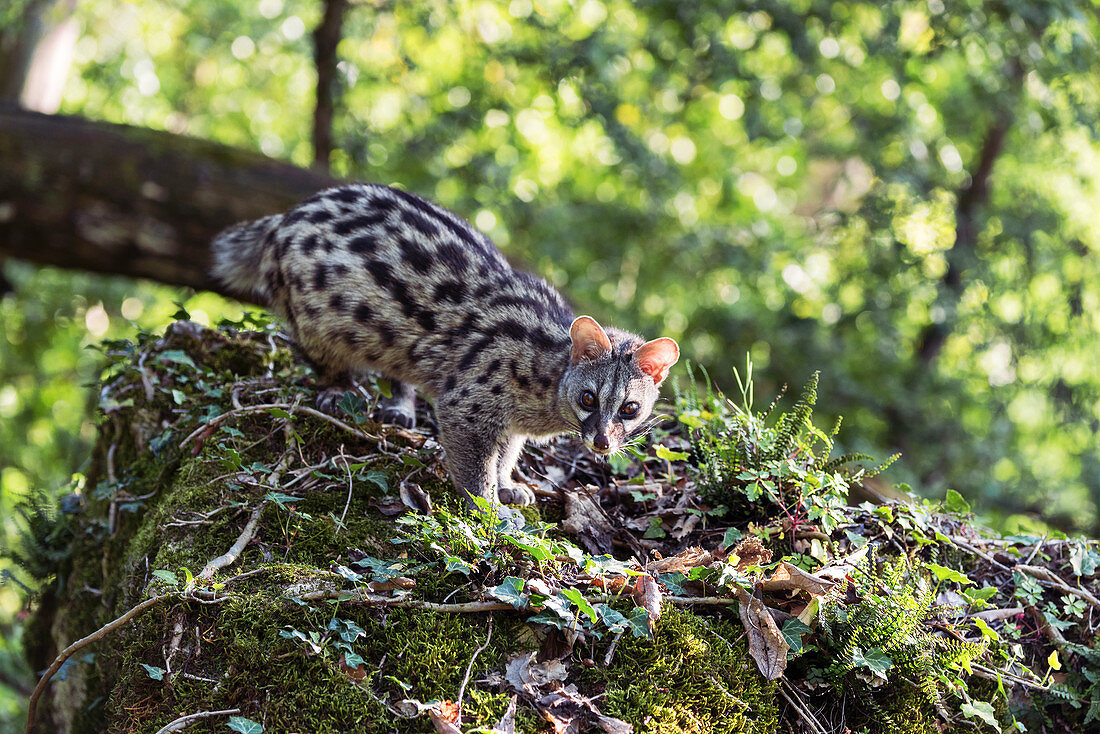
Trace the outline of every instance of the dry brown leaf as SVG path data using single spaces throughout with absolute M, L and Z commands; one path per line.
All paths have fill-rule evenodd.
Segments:
M 672 537 L 677 540 L 681 539 L 692 532 L 700 520 L 700 515 L 692 513 L 681 517 L 672 530 Z
M 789 563 L 784 561 L 774 571 L 771 577 L 760 582 L 760 588 L 765 591 L 804 590 L 812 596 L 825 594 L 835 586 L 833 582 L 821 579 Z
M 770 562 L 772 558 L 772 552 L 764 546 L 757 537 L 750 537 L 741 541 L 730 554 L 738 556 L 736 567 L 740 572 L 750 565 L 763 566 Z
M 402 514 L 407 510 L 405 503 L 395 498 L 393 499 L 385 499 L 381 500 L 373 499 L 368 503 L 380 511 L 379 512 L 385 516 L 390 517 Z
M 415 580 L 407 577 L 396 577 L 383 581 L 372 581 L 367 584 L 367 589 L 372 592 L 376 593 L 401 589 L 409 589 L 414 588 L 416 584 Z
M 699 547 L 695 546 L 686 549 L 676 555 L 648 564 L 647 569 L 652 573 L 660 574 L 677 572 L 687 575 L 691 569 L 700 566 L 708 566 L 716 560 L 712 554 Z
M 741 620 L 746 632 L 750 654 L 766 679 L 773 680 L 781 676 L 786 666 L 789 647 L 769 611 L 759 598 L 742 589 L 737 589 L 736 593 L 739 603 L 739 611 Z
M 564 491 L 565 517 L 561 524 L 563 529 L 576 537 L 585 550 L 594 554 L 604 554 L 612 552 L 612 540 L 615 530 L 591 493 L 596 487 L 579 490 L 568 490 Z
M 430 514 L 432 507 L 431 501 L 429 495 L 421 489 L 420 485 L 414 482 L 403 480 L 399 486 L 399 493 L 402 503 L 407 507 L 421 514 Z
M 661 613 L 662 596 L 659 586 L 653 577 L 647 573 L 637 577 L 632 594 L 633 599 L 638 606 L 646 610 L 648 617 L 647 622 L 650 634 L 654 632 L 655 624 Z
M 461 734 L 461 730 L 457 724 L 459 716 L 459 710 L 457 704 L 451 701 L 442 701 L 438 705 L 428 709 L 428 714 L 438 734 Z
M 510 686 L 519 693 L 534 695 L 538 689 L 545 686 L 554 681 L 564 680 L 568 673 L 566 666 L 561 660 L 556 659 L 538 663 L 534 663 L 537 652 L 529 652 L 516 655 L 507 662 L 505 669 L 505 679 Z
M 506 711 L 499 721 L 493 727 L 492 734 L 515 734 L 515 718 L 517 703 L 517 696 L 513 695 L 510 700 Z
M 589 730 L 593 722 L 608 734 L 633 734 L 633 726 L 619 719 L 603 715 L 591 700 L 581 694 L 573 683 L 563 687 L 559 686 L 554 690 L 540 697 L 535 703 L 536 708 L 542 713 L 544 717 L 556 727 L 555 731 L 572 732 L 580 732 Z

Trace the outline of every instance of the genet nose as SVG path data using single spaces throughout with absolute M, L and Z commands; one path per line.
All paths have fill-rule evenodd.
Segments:
M 602 434 L 597 434 L 593 440 L 593 444 L 596 449 L 600 451 L 604 451 L 608 449 L 610 445 L 610 442 L 607 436 Z

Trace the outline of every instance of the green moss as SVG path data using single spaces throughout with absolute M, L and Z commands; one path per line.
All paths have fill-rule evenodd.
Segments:
M 261 594 L 233 597 L 220 606 L 181 606 L 147 614 L 126 635 L 117 653 L 124 660 L 106 708 L 117 732 L 151 731 L 169 722 L 181 711 L 241 707 L 243 715 L 264 720 L 267 731 L 347 732 L 434 732 L 426 717 L 406 721 L 397 714 L 392 704 L 407 698 L 427 702 L 434 699 L 454 699 L 473 654 L 487 639 L 486 615 L 448 615 L 397 610 L 386 611 L 349 605 L 306 607 Z M 367 662 L 366 675 L 356 682 L 339 664 L 342 654 L 326 642 L 323 654 L 312 654 L 304 643 L 278 635 L 285 628 L 324 632 L 333 616 L 352 621 L 366 632 L 352 646 Z M 177 676 L 170 681 L 153 681 L 140 663 L 164 668 L 162 636 L 179 614 L 185 614 L 202 636 L 202 657 L 180 654 L 176 662 Z M 492 639 L 476 660 L 475 672 L 502 667 L 509 653 L 514 652 L 521 623 L 515 615 L 497 614 Z M 470 687 L 464 700 L 464 713 L 479 725 L 488 727 L 502 717 L 511 696 Z M 195 638 L 185 636 L 184 646 L 194 652 Z M 277 573 L 289 573 L 293 567 L 282 566 Z
M 775 684 L 764 680 L 740 640 L 741 628 L 723 619 L 706 618 L 666 605 L 659 620 L 653 640 L 635 638 L 627 634 L 620 638 L 612 663 L 607 669 L 589 672 L 585 677 L 593 685 L 605 689 L 603 713 L 621 718 L 633 724 L 638 734 L 762 734 L 778 730 L 778 713 L 775 702 Z

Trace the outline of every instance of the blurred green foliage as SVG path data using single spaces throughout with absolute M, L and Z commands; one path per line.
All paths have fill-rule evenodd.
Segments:
M 731 365 L 751 353 L 760 397 L 822 371 L 818 411 L 846 415 L 837 450 L 904 456 L 889 475 L 934 494 L 953 487 L 1013 528 L 1025 512 L 1071 530 L 1097 533 L 1100 496 L 1100 227 L 1098 12 L 1095 0 L 702 2 L 697 0 L 467 0 L 402 3 L 375 0 L 350 7 L 341 44 L 333 168 L 341 176 L 401 185 L 450 206 L 490 234 L 512 260 L 541 274 L 599 320 L 680 339 L 683 353 L 728 387 Z M 213 139 L 307 164 L 315 79 L 310 33 L 322 14 L 319 1 L 95 0 L 76 6 L 82 29 L 62 111 Z M 5 264 L 16 290 L 0 306 L 0 517 L 10 518 L 13 501 L 33 490 L 56 491 L 77 468 L 93 430 L 85 416 L 96 355 L 80 347 L 166 321 L 180 295 L 167 289 Z M 187 306 L 215 317 L 233 305 L 202 295 Z M 16 604 L 0 588 L 0 606 Z

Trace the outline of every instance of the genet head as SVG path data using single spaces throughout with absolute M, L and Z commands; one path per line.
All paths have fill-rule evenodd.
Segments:
M 638 336 L 614 329 L 604 329 L 591 317 L 581 316 L 573 321 L 570 330 L 570 364 L 558 387 L 564 416 L 574 427 L 589 448 L 599 454 L 619 452 L 629 440 L 645 433 L 652 426 L 649 418 L 658 395 L 658 389 L 679 357 L 679 350 L 675 341 L 667 337 L 644 342 Z

